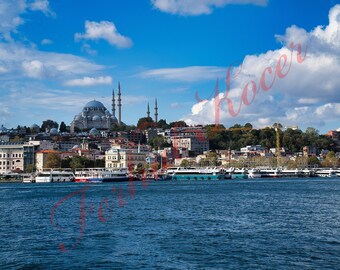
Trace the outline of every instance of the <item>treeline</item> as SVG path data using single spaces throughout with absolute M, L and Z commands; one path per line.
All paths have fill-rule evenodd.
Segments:
M 276 131 L 274 127 L 269 127 L 262 129 L 253 129 L 251 124 L 248 123 L 244 126 L 237 124 L 227 129 L 222 125 L 217 126 L 213 125 L 209 125 L 205 126 L 210 144 L 210 150 L 225 150 L 230 149 L 237 150 L 248 145 L 260 145 L 269 148 L 276 148 Z M 293 153 L 302 151 L 304 146 L 314 147 L 318 152 L 323 149 L 334 150 L 335 146 L 333 140 L 327 136 L 323 135 L 319 135 L 318 131 L 314 128 L 308 127 L 305 132 L 298 129 L 294 130 L 290 128 L 285 130 L 279 129 L 280 146 Z M 275 126 L 282 126 L 279 124 L 275 124 Z

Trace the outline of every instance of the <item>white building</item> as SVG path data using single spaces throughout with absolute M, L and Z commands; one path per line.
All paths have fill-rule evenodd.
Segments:
M 146 154 L 144 153 L 139 152 L 133 149 L 125 149 L 111 148 L 105 152 L 105 164 L 106 168 L 127 168 L 131 169 L 135 168 L 140 164 L 145 165 L 146 163 Z
M 34 145 L 15 143 L 7 143 L 5 144 L 0 144 L 0 174 L 4 174 L 9 173 L 13 171 L 24 171 L 28 165 L 34 165 Z

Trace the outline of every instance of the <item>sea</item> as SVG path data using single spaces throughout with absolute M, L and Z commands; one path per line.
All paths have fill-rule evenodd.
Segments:
M 340 178 L 287 178 L 276 179 L 205 181 L 153 181 L 93 184 L 65 183 L 31 184 L 0 184 L 0 269 L 286 269 L 340 269 Z

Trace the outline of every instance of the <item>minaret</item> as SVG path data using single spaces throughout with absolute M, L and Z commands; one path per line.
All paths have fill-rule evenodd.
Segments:
M 150 115 L 150 109 L 149 104 L 148 102 L 147 109 L 147 116 L 149 119 Z
M 115 97 L 114 90 L 113 88 L 112 95 L 112 114 L 115 118 Z
M 121 125 L 121 105 L 122 107 L 121 100 L 121 94 L 120 81 L 118 84 L 118 125 Z
M 155 99 L 155 123 L 158 123 L 158 110 L 157 99 Z

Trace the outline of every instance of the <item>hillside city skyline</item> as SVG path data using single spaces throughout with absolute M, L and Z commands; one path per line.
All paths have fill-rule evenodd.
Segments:
M 249 122 L 256 128 L 262 128 L 277 122 L 285 126 L 296 125 L 303 130 L 311 126 L 323 133 L 340 128 L 339 78 L 340 26 L 340 5 L 335 1 L 314 1 L 307 5 L 290 0 L 283 3 L 266 0 L 233 1 L 233 5 L 225 1 L 198 1 L 186 6 L 185 1 L 149 0 L 134 2 L 131 10 L 131 1 L 121 2 L 104 1 L 94 9 L 91 3 L 84 2 L 81 11 L 72 3 L 41 0 L 7 1 L 1 5 L 0 42 L 0 125 L 10 128 L 39 124 L 48 119 L 69 124 L 89 101 L 96 100 L 111 108 L 111 90 L 117 91 L 119 81 L 122 89 L 122 115 L 126 124 L 134 124 L 146 114 L 147 104 L 153 105 L 157 98 L 159 119 L 165 119 L 169 122 L 183 120 L 189 125 L 222 124 L 226 127 Z M 230 103 L 238 113 L 233 116 Z M 71 10 L 78 10 L 77 15 Z

